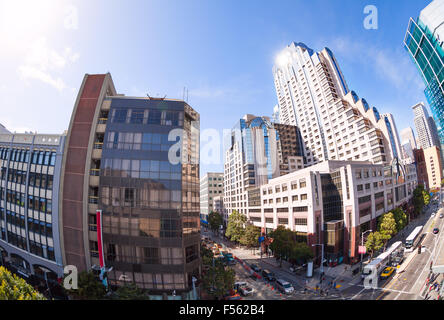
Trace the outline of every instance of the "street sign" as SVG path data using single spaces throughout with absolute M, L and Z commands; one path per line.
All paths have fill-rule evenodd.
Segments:
M 366 247 L 364 246 L 359 246 L 358 249 L 358 253 L 361 254 L 365 254 L 366 252 Z

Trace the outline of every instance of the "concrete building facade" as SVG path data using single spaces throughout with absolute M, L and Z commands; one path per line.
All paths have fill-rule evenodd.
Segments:
M 7 264 L 11 271 L 15 272 L 34 283 L 32 280 L 44 280 L 46 272 L 48 279 L 55 281 L 59 278 L 63 278 L 63 255 L 61 245 L 61 212 L 58 204 L 62 162 L 65 139 L 65 135 L 41 134 L 18 134 L 2 133 L 0 137 L 0 167 L 1 171 L 0 184 L 0 224 L 1 228 L 0 243 L 0 264 Z
M 209 172 L 205 174 L 205 176 L 200 179 L 200 211 L 201 219 L 208 221 L 208 214 L 215 210 L 215 205 L 214 201 L 215 197 L 221 196 L 223 197 L 224 190 L 223 185 L 223 173 Z
M 428 189 L 436 189 L 441 187 L 441 182 L 443 177 L 442 174 L 442 168 L 440 156 L 440 150 L 437 146 L 433 146 L 433 147 L 425 149 L 423 151 L 426 166 L 428 181 Z
M 260 187 L 259 197 L 260 201 L 248 208 L 248 219 L 255 225 L 261 227 L 263 231 L 268 232 L 282 225 L 298 233 L 301 241 L 305 241 L 309 244 L 325 243 L 325 255 L 330 262 L 336 263 L 343 260 L 347 262 L 355 261 L 359 258 L 357 252 L 361 233 L 370 229 L 375 230 L 377 218 L 382 214 L 402 205 L 407 206 L 412 196 L 413 190 L 416 186 L 416 170 L 414 165 L 386 166 L 357 161 L 326 161 L 316 165 L 279 177 L 272 179 L 266 184 Z M 316 255 L 321 254 L 316 250 Z

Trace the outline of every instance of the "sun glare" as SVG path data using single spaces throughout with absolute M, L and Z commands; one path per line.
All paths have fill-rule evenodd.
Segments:
M 25 47 L 27 42 L 31 41 L 37 37 L 44 35 L 46 36 L 54 30 L 57 19 L 64 12 L 61 12 L 61 1 L 41 0 L 0 0 L 0 38 L 7 44 L 10 49 L 15 48 L 17 49 Z M 61 28 L 64 26 L 61 23 Z

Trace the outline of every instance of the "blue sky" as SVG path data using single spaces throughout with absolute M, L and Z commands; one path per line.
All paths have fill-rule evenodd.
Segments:
M 85 73 L 111 73 L 118 92 L 131 96 L 164 96 L 181 99 L 184 86 L 189 90 L 189 104 L 201 114 L 201 130 L 216 129 L 222 134 L 222 129 L 230 129 L 243 114 L 271 115 L 273 107 L 277 102 L 271 69 L 277 53 L 291 42 L 302 42 L 317 51 L 328 46 L 335 54 L 349 87 L 382 113 L 391 112 L 395 117 L 398 130 L 413 125 L 412 105 L 425 99 L 423 92 L 424 86 L 416 69 L 403 47 L 403 41 L 409 17 L 417 17 L 430 0 L 379 1 L 339 0 L 244 1 L 219 0 L 99 1 L 12 1 L 0 0 L 0 38 L 2 42 L 0 53 L 0 122 L 11 130 L 19 132 L 32 130 L 43 133 L 60 133 L 67 129 L 78 90 Z M 378 10 L 378 30 L 364 29 L 364 6 L 375 5 Z M 223 170 L 222 152 L 219 164 L 201 166 L 201 173 Z

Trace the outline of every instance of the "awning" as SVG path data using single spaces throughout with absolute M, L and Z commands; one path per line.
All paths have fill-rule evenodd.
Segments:
M 208 225 L 208 222 L 202 219 L 200 219 L 201 223 Z

